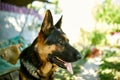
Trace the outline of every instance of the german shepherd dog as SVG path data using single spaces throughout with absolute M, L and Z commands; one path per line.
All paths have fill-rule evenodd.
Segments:
M 24 50 L 22 52 L 20 56 L 20 65 L 21 63 L 20 72 L 20 80 L 53 80 L 53 74 L 56 69 L 58 66 L 62 68 L 67 69 L 71 74 L 73 73 L 71 65 L 71 62 L 74 62 L 81 58 L 81 56 L 79 52 L 69 44 L 69 41 L 64 32 L 62 31 L 61 27 L 62 19 L 62 15 L 61 17 L 55 25 L 53 25 L 53 20 L 52 15 L 50 11 L 51 10 L 47 10 L 42 24 L 41 29 L 39 33 L 37 38 L 35 39 L 31 45 Z

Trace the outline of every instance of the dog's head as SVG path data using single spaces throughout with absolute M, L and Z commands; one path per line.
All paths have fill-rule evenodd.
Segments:
M 69 40 L 66 36 L 64 32 L 62 31 L 61 26 L 62 20 L 62 16 L 54 26 L 53 24 L 53 20 L 51 12 L 48 9 L 45 15 L 45 17 L 42 24 L 40 32 L 38 38 L 39 44 L 36 45 L 40 47 L 38 51 L 39 51 L 41 60 L 43 60 L 45 62 L 46 60 L 54 64 L 55 64 L 60 67 L 66 69 L 71 73 L 72 73 L 72 70 L 70 62 L 74 62 L 81 58 L 81 56 L 79 52 L 69 44 Z M 74 36 L 73 37 L 74 39 Z

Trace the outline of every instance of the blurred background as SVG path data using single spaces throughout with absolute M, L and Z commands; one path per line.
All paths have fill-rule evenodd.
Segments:
M 18 45 L 16 46 L 21 45 L 19 48 L 20 52 L 21 51 L 29 45 L 35 38 L 40 30 L 40 27 L 45 14 L 46 9 L 50 9 L 53 15 L 54 23 L 56 23 L 59 18 L 63 15 L 62 28 L 63 30 L 67 35 L 70 40 L 70 42 L 73 46 L 79 50 L 83 57 L 82 60 L 73 63 L 73 68 L 74 72 L 73 76 L 66 71 L 62 69 L 59 69 L 57 74 L 56 72 L 55 76 L 55 80 L 120 80 L 120 49 L 120 0 L 36 0 L 38 1 L 32 0 L 0 0 L 0 46 L 1 50 L 6 48 L 9 46 Z M 2 74 L 0 75 L 2 79 L 7 76 L 2 76 Z M 15 77 L 14 76 L 15 80 L 19 80 Z M 4 60 L 4 58 L 1 54 L 0 57 L 1 55 Z M 2 50 L 1 53 L 3 53 Z M 14 73 L 13 76 L 15 75 Z

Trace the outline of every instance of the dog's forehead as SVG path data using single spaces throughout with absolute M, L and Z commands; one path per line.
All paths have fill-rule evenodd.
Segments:
M 65 34 L 61 29 L 57 29 L 55 28 L 53 33 L 57 36 L 62 36 L 65 37 Z M 63 35 L 64 35 L 64 36 L 63 36 Z
M 56 35 L 58 38 L 58 39 L 61 38 L 65 40 L 69 40 L 68 39 L 65 33 L 59 29 L 56 31 L 58 31 Z M 59 32 L 59 33 L 58 34 L 58 32 Z

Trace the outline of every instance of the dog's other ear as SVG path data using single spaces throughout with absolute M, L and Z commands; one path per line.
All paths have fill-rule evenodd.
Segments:
M 45 16 L 41 27 L 41 31 L 47 36 L 51 31 L 53 27 L 53 18 L 51 13 L 50 10 L 47 10 Z
M 55 25 L 55 26 L 57 29 L 61 29 L 62 19 L 63 16 L 61 16 L 61 17 Z

